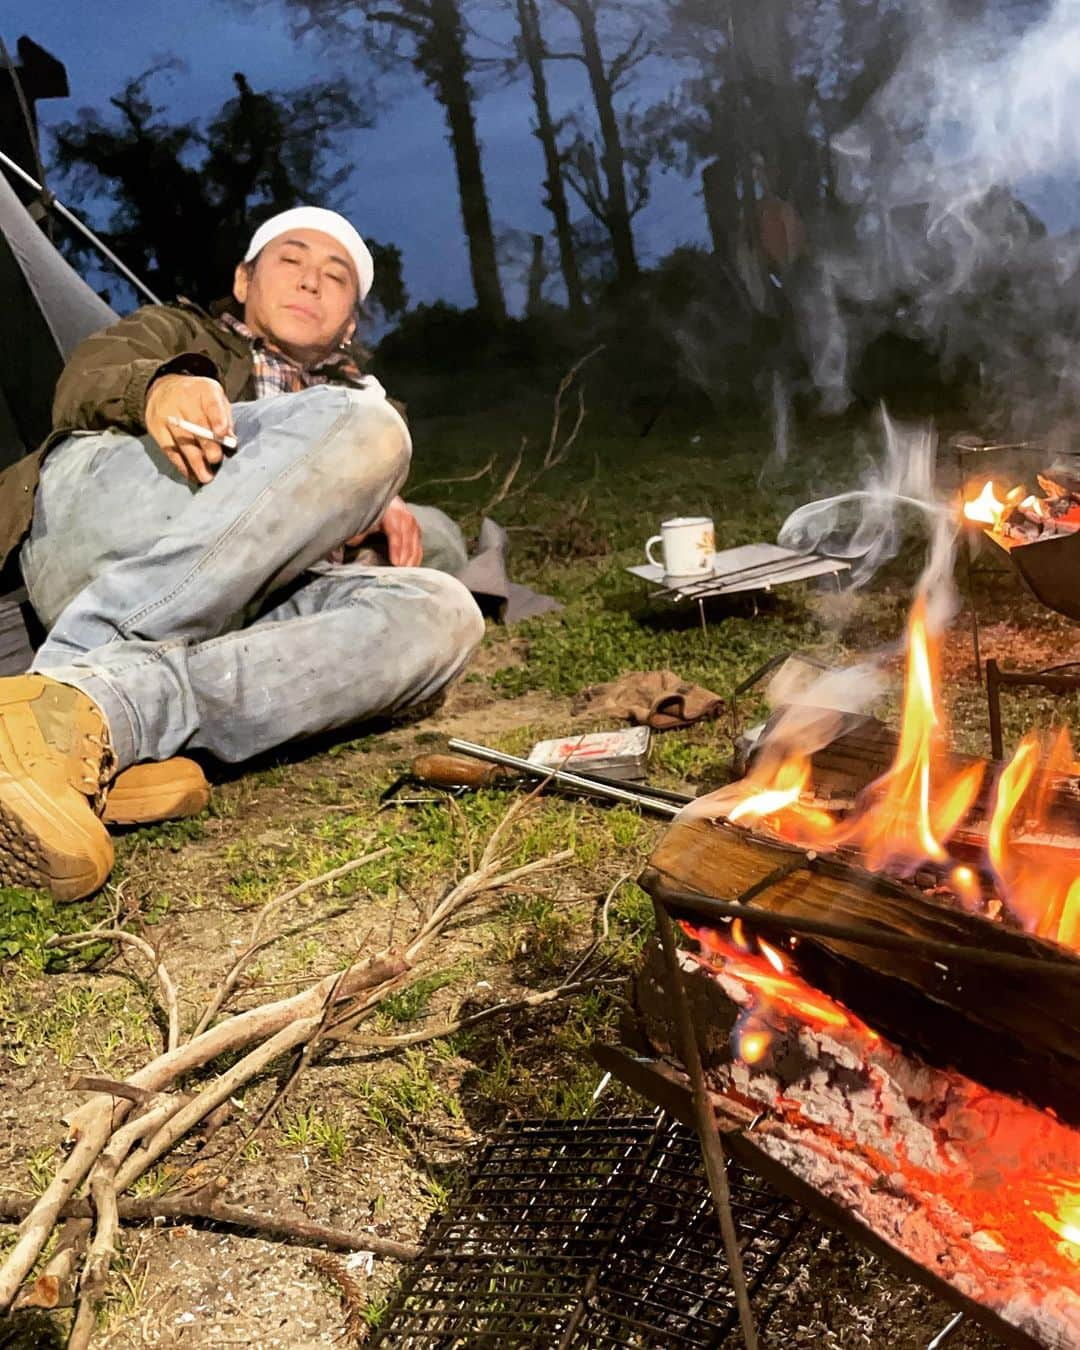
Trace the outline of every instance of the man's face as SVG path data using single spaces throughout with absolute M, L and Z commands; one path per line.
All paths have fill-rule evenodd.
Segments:
M 255 333 L 304 366 L 315 364 L 353 336 L 359 289 L 353 264 L 339 241 L 317 230 L 301 229 L 288 232 L 270 241 L 251 265 L 239 264 L 234 277 L 234 296 L 244 308 L 244 323 Z

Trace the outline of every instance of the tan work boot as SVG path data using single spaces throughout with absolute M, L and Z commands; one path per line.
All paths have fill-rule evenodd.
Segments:
M 89 895 L 104 883 L 113 865 L 113 844 L 90 802 L 99 803 L 111 771 L 112 758 L 105 721 L 96 704 L 81 691 L 39 674 L 0 679 L 0 884 L 48 888 L 57 900 L 74 900 Z
M 182 757 L 174 757 L 163 761 L 138 764 L 119 772 L 109 789 L 102 818 L 106 825 L 139 825 L 194 816 L 204 809 L 210 801 L 210 786 L 200 766 L 192 760 Z

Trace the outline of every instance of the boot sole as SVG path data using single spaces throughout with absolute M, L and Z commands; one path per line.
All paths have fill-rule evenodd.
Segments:
M 69 788 L 75 810 L 68 810 L 31 779 L 19 779 L 0 771 L 0 882 L 6 885 L 48 889 L 57 901 L 74 900 L 86 897 L 101 887 L 112 868 L 113 850 L 107 833 L 85 804 L 86 820 L 78 806 L 85 801 Z
M 179 794 L 174 787 L 163 786 L 160 790 L 140 790 L 127 801 L 119 788 L 108 795 L 103 821 L 107 824 L 128 825 L 149 824 L 174 819 L 182 819 L 197 815 L 210 803 L 210 787 L 194 787 Z

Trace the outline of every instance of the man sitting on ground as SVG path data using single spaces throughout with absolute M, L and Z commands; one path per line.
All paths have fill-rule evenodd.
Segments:
M 215 319 L 189 304 L 143 308 L 77 347 L 56 388 L 54 423 L 19 560 L 31 600 L 48 633 L 28 675 L 0 680 L 0 884 L 48 887 L 58 899 L 79 898 L 99 888 L 111 869 L 114 850 L 101 818 L 118 775 L 114 819 L 147 819 L 203 805 L 209 793 L 195 764 L 170 758 L 189 746 L 237 762 L 291 740 L 416 706 L 430 699 L 459 673 L 484 632 L 481 614 L 465 587 L 448 573 L 465 559 L 442 514 L 406 506 L 399 495 L 412 454 L 408 430 L 376 379 L 360 375 L 350 343 L 374 274 L 370 252 L 352 226 L 337 213 L 304 206 L 275 217 L 257 230 L 233 280 L 237 311 Z M 377 532 L 385 537 L 390 567 L 335 561 Z

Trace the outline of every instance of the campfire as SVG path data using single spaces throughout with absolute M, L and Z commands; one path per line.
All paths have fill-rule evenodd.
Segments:
M 949 753 L 947 723 L 939 694 L 939 644 L 928 632 L 925 600 L 918 600 L 909 620 L 903 712 L 898 747 L 892 765 L 844 812 L 824 808 L 813 801 L 811 760 L 799 745 L 799 729 L 808 726 L 804 709 L 794 716 L 795 728 L 786 732 L 783 718 L 749 775 L 732 788 L 711 796 L 707 809 L 768 836 L 828 854 L 857 858 L 870 870 L 905 877 L 934 875 L 933 895 L 968 911 L 1020 927 L 1080 953 L 1080 835 L 1072 833 L 1073 796 L 1067 791 L 1074 760 L 1068 734 L 1063 730 L 1051 737 L 1030 733 L 994 779 L 985 760 L 963 761 Z M 810 727 L 819 734 L 831 717 L 824 710 Z
M 962 494 L 959 515 L 969 526 L 980 526 L 988 539 L 1006 553 L 1011 564 L 1040 603 L 1075 620 L 1080 620 L 1080 592 L 1074 583 L 1080 558 L 1080 479 L 1042 474 L 1036 476 L 1043 496 L 1028 492 L 1026 484 L 1005 488 L 991 480 Z
M 962 508 L 963 517 L 968 521 L 988 527 L 996 541 L 1009 548 L 1080 531 L 1080 481 L 1069 479 L 1057 480 L 1041 474 L 1037 476 L 1042 496 L 1028 493 L 1024 485 L 1003 489 L 993 480 L 988 480 L 979 490 L 966 493 Z
M 1000 766 L 952 752 L 939 680 L 939 647 L 920 597 L 909 618 L 901 724 L 889 765 L 843 796 L 824 780 L 830 749 L 858 718 L 797 706 L 779 712 L 747 777 L 684 810 L 653 856 L 645 885 L 679 920 L 697 948 L 679 958 L 718 1124 L 751 1140 L 758 1156 L 846 1214 L 894 1255 L 1019 1345 L 1080 1346 L 1080 818 L 1071 745 L 1066 734 L 1026 736 L 1008 763 Z M 649 1044 L 666 1055 L 680 1053 L 663 984 L 654 971 L 639 981 L 639 1005 Z

